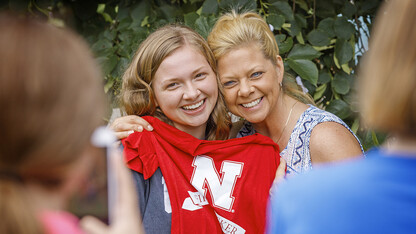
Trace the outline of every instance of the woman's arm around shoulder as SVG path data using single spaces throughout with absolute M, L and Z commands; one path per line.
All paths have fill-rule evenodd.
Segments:
M 338 161 L 360 156 L 363 154 L 361 147 L 358 141 L 352 133 L 346 128 L 342 125 L 338 123 L 334 122 L 324 122 L 315 126 L 312 131 L 310 141 L 310 152 L 311 160 L 313 164 L 318 163 Z

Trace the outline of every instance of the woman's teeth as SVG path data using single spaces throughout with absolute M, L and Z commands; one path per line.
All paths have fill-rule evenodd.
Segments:
M 188 110 L 193 110 L 199 108 L 204 102 L 204 100 L 201 100 L 201 101 L 197 103 L 192 105 L 184 106 L 181 108 Z
M 260 103 L 261 99 L 262 98 L 259 98 L 249 103 L 243 104 L 241 105 L 246 108 L 250 108 Z

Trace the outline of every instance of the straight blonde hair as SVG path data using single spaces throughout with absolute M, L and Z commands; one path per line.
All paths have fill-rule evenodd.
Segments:
M 416 137 L 416 131 L 416 28 L 414 24 L 416 21 L 416 1 L 412 0 L 389 0 L 379 11 L 375 23 L 374 30 L 369 43 L 370 48 L 363 61 L 359 78 L 359 101 L 361 108 L 363 118 L 369 127 L 379 130 L 391 133 Z

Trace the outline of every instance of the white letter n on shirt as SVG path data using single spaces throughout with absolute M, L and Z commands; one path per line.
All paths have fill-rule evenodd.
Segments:
M 206 197 L 206 188 L 209 191 L 213 201 L 213 205 L 217 207 L 221 208 L 230 212 L 232 211 L 232 206 L 234 202 L 234 198 L 233 193 L 237 178 L 240 178 L 243 170 L 244 163 L 239 162 L 227 161 L 223 161 L 221 166 L 220 175 L 215 167 L 213 159 L 207 156 L 200 155 L 195 157 L 192 165 L 194 168 L 193 174 L 191 180 L 191 184 L 202 194 Z M 206 187 L 204 190 L 204 185 Z

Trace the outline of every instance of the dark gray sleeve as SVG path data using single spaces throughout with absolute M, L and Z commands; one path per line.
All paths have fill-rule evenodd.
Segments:
M 143 175 L 135 171 L 131 170 L 132 173 L 134 178 L 135 183 L 138 196 L 138 201 L 140 212 L 141 213 L 143 219 L 143 215 L 145 214 L 147 201 L 149 196 L 148 191 L 149 193 L 149 181 L 144 179 Z
M 145 180 L 142 174 L 132 171 L 135 181 L 138 194 L 140 209 L 143 221 L 143 225 L 147 234 L 160 233 L 162 234 L 167 233 L 165 234 L 171 233 L 171 212 L 167 212 L 165 208 L 164 197 L 164 186 L 162 182 L 163 178 L 162 174 L 159 167 L 154 174 L 149 179 Z

